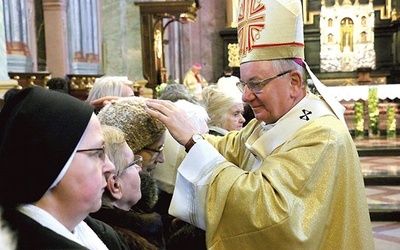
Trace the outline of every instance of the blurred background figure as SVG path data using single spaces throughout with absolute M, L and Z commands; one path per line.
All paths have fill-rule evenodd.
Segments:
M 13 88 L 8 90 L 7 90 L 5 94 L 4 94 L 2 107 L 1 108 L 15 96 L 15 94 L 16 94 L 22 90 L 19 88 Z
M 228 93 L 232 93 L 241 96 L 241 93 L 239 89 L 237 88 L 236 83 L 240 81 L 241 80 L 237 77 L 233 75 L 233 71 L 232 67 L 228 66 L 224 67 L 223 76 L 218 79 L 217 84 L 218 88 L 223 91 Z
M 96 80 L 91 89 L 87 98 L 86 102 L 90 103 L 92 101 L 104 97 L 108 96 L 127 97 L 134 96 L 133 86 L 133 82 L 126 77 L 118 76 L 104 76 Z
M 185 85 L 173 83 L 174 84 L 168 84 L 163 91 L 164 92 L 160 95 L 159 99 L 165 100 L 169 100 L 173 102 L 175 102 L 179 100 L 185 100 L 189 102 L 197 104 L 198 102 L 197 98 L 193 95 L 190 94 L 189 90 Z
M 65 78 L 55 77 L 50 79 L 46 82 L 47 87 L 52 90 L 57 91 L 59 92 L 68 94 L 69 88 L 68 89 L 68 84 Z
M 137 96 L 142 97 L 144 97 L 144 87 L 143 86 L 139 86 L 137 89 Z
M 209 134 L 222 136 L 226 134 L 230 131 L 241 130 L 246 119 L 243 116 L 244 108 L 244 104 L 239 96 L 231 93 L 227 93 L 218 89 L 218 87 L 214 85 L 215 86 L 209 86 L 202 91 L 203 97 L 204 105 L 209 116 L 210 116 L 210 120 L 208 124 L 209 130 Z
M 202 89 L 206 86 L 208 86 L 208 83 L 202 75 L 200 74 L 202 69 L 202 65 L 199 63 L 195 63 L 185 75 L 183 83 L 189 90 L 190 94 L 196 95 L 197 98 L 201 99 L 201 95 Z

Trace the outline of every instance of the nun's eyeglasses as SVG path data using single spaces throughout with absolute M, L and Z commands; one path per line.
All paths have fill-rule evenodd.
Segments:
M 90 152 L 94 151 L 98 153 L 96 155 L 100 158 L 102 162 L 105 162 L 105 145 L 101 145 L 103 146 L 99 148 L 82 149 L 75 151 L 78 153 Z
M 247 82 L 247 83 L 241 80 L 240 81 L 236 83 L 236 85 L 241 92 L 244 92 L 245 86 L 246 86 L 255 93 L 261 93 L 262 89 L 270 82 L 275 79 L 289 73 L 293 71 L 294 70 L 287 70 L 275 76 L 269 77 L 259 81 L 251 81 Z

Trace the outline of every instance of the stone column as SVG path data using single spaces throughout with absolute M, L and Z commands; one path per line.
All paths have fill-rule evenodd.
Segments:
M 18 82 L 15 80 L 10 80 L 9 75 L 8 77 L 7 62 L 7 57 L 6 44 L 5 33 L 3 9 L 3 1 L 0 1 L 0 98 L 2 99 L 4 95 L 5 92 L 10 89 L 18 86 Z M 0 106 L 2 107 L 2 102 Z
M 83 31 L 82 31 L 80 23 L 81 21 L 79 13 L 80 8 L 79 5 L 79 0 L 70 0 L 69 5 L 70 10 L 68 15 L 70 26 L 71 26 L 69 30 L 70 32 L 69 36 L 71 41 L 71 50 L 73 58 L 72 57 L 72 62 L 84 62 L 85 58 L 81 44 L 81 40 Z
M 69 72 L 68 36 L 66 8 L 67 0 L 43 0 L 43 5 L 45 28 L 46 49 L 47 65 L 48 71 L 51 73 L 52 77 L 65 77 Z
M 238 0 L 226 0 L 226 27 L 232 28 L 236 28 L 238 23 L 238 3 L 239 5 Z

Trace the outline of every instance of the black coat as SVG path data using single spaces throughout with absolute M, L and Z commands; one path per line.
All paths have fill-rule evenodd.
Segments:
M 132 211 L 126 211 L 115 207 L 113 208 L 103 206 L 100 210 L 95 213 L 91 214 L 92 217 L 102 221 L 113 227 L 117 231 L 121 233 L 132 249 L 164 249 L 165 247 L 163 235 L 163 226 L 161 216 L 156 213 L 146 213 L 130 210 Z
M 56 233 L 48 228 L 43 226 L 34 220 L 22 213 L 16 210 L 5 210 L 3 213 L 3 217 L 12 231 L 16 234 L 17 245 L 17 249 L 25 250 L 26 249 L 34 250 L 45 249 L 87 249 L 87 248 Z M 89 217 L 84 220 L 99 237 L 110 250 L 116 250 L 129 249 L 123 237 L 109 226 L 99 221 Z
M 195 250 L 206 250 L 205 231 L 198 228 L 192 225 L 178 219 L 168 214 L 168 209 L 171 203 L 172 195 L 160 190 L 159 194 L 159 198 L 154 210 L 161 214 L 163 219 L 164 229 L 164 236 L 166 240 L 166 250 L 184 250 L 188 249 Z

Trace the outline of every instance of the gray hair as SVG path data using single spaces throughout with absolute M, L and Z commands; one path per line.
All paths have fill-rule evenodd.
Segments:
M 208 114 L 205 108 L 198 104 L 194 104 L 188 101 L 184 100 L 179 100 L 175 102 L 177 106 L 185 111 L 189 119 L 198 131 L 200 133 L 207 133 L 208 131 L 208 127 L 204 128 L 204 126 L 206 126 L 210 119 Z
M 122 96 L 123 88 L 126 85 L 132 87 L 133 83 L 126 78 L 125 77 L 111 76 L 103 76 L 103 77 L 96 79 L 96 80 L 92 87 L 86 100 L 86 102 L 90 103 L 90 102 L 105 96 Z
M 292 59 L 280 59 L 278 60 L 273 60 L 271 61 L 271 65 L 274 70 L 278 72 L 283 72 L 283 71 L 291 69 L 300 71 L 302 75 L 303 81 L 303 88 L 306 88 L 307 86 L 307 76 L 306 69 L 300 65 Z

